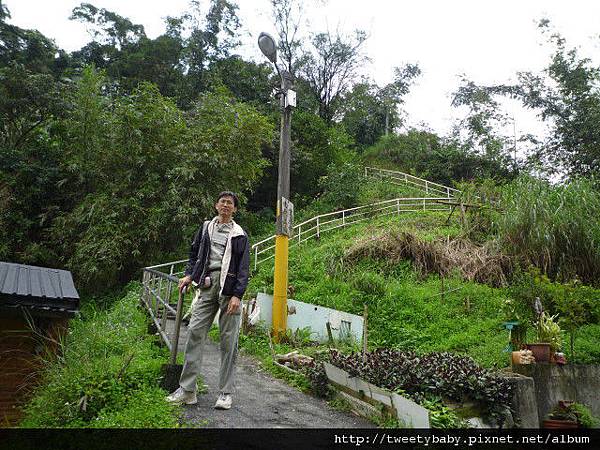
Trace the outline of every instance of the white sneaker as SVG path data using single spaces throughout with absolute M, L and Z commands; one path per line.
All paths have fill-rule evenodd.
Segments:
M 214 406 L 215 409 L 227 410 L 231 408 L 232 404 L 232 396 L 229 394 L 221 393 L 218 398 Z
M 178 389 L 166 397 L 166 401 L 173 403 L 180 403 L 190 405 L 197 404 L 197 397 L 195 392 L 186 391 L 180 386 Z

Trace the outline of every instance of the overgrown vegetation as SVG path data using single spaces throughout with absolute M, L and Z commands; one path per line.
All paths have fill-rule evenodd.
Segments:
M 47 361 L 41 382 L 25 409 L 25 418 L 20 425 L 24 427 L 92 427 L 105 427 L 150 428 L 173 427 L 177 424 L 174 408 L 165 401 L 165 391 L 158 387 L 161 364 L 167 357 L 166 351 L 155 344 L 153 336 L 147 334 L 147 321 L 145 313 L 139 307 L 140 283 L 131 283 L 127 287 L 123 296 L 114 300 L 107 309 L 102 309 L 89 301 L 81 312 L 82 318 L 71 321 L 69 334 L 61 345 L 60 352 L 55 360 Z
M 27 30 L 10 23 L 10 10 L 0 4 L 0 36 L 4 50 L 0 56 L 0 240 L 0 258 L 11 262 L 71 269 L 81 290 L 96 292 L 126 283 L 143 266 L 181 257 L 198 223 L 212 214 L 212 199 L 222 189 L 237 191 L 248 210 L 239 218 L 249 229 L 252 238 L 265 234 L 273 222 L 277 179 L 279 109 L 271 91 L 278 79 L 271 65 L 247 61 L 235 54 L 242 25 L 235 1 L 212 0 L 206 3 L 193 1 L 181 16 L 165 18 L 165 33 L 152 39 L 146 35 L 144 26 L 107 9 L 84 3 L 74 8 L 70 19 L 82 22 L 91 32 L 92 40 L 69 54 L 37 30 Z M 360 30 L 350 34 L 302 30 L 301 1 L 274 1 L 271 5 L 283 60 L 294 77 L 299 100 L 293 118 L 291 174 L 292 198 L 297 210 L 325 212 L 362 203 L 359 155 L 385 135 L 390 142 L 402 120 L 400 106 L 420 72 L 418 65 L 408 64 L 395 68 L 392 82 L 381 87 L 360 76 L 358 69 L 365 60 L 366 34 Z M 442 181 L 457 174 L 434 175 L 446 165 L 445 159 L 429 161 L 409 169 Z M 401 153 L 418 155 L 410 137 L 399 143 Z M 453 157 L 455 169 L 470 150 L 466 148 Z
M 551 278 L 566 281 L 576 278 L 587 284 L 596 284 L 600 278 L 600 225 L 597 218 L 600 214 L 600 197 L 592 181 L 582 179 L 573 181 L 567 184 L 553 186 L 542 180 L 531 178 L 522 178 L 502 188 L 501 196 L 502 214 L 497 215 L 498 228 L 497 232 L 507 251 L 521 259 L 523 265 L 533 265 Z
M 459 273 L 464 279 L 497 287 L 506 285 L 513 268 L 511 260 L 500 252 L 492 244 L 477 246 L 468 240 L 457 237 L 451 240 L 450 238 L 433 241 L 426 241 L 409 232 L 396 230 L 392 231 L 386 230 L 358 240 L 344 253 L 344 262 L 350 266 L 354 265 L 364 258 L 384 261 L 389 264 L 396 265 L 406 260 L 411 261 L 414 267 L 422 277 L 434 273 L 444 277 L 450 276 L 455 272 Z
M 400 170 L 448 186 L 452 186 L 461 181 L 471 181 L 491 177 L 503 179 L 511 179 L 515 174 L 513 168 L 504 161 L 474 152 L 469 145 L 464 145 L 453 138 L 443 138 L 433 133 L 416 129 L 412 129 L 404 133 L 393 134 L 385 136 L 364 152 L 363 159 L 366 164 L 393 170 Z

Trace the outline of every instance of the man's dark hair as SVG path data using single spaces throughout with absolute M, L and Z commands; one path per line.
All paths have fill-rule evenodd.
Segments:
M 235 208 L 239 208 L 239 200 L 236 194 L 230 191 L 222 191 L 218 196 L 217 200 L 215 201 L 218 202 L 221 198 L 226 197 L 232 197 L 233 199 Z

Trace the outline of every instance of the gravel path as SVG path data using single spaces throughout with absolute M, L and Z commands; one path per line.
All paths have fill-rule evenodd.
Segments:
M 236 368 L 236 391 L 233 395 L 233 406 L 229 411 L 215 410 L 213 406 L 218 394 L 218 371 L 220 358 L 218 344 L 210 342 L 206 343 L 202 374 L 208 387 L 208 393 L 198 395 L 198 403 L 194 405 L 184 406 L 182 420 L 186 425 L 214 428 L 372 428 L 376 426 L 363 418 L 350 413 L 340 412 L 330 407 L 325 401 L 305 394 L 275 378 L 261 368 L 260 364 L 252 358 L 239 352 Z M 185 341 L 187 329 L 182 325 L 182 333 L 181 346 Z

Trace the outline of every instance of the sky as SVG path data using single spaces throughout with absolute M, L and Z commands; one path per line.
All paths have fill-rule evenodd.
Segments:
M 362 75 L 369 77 L 382 86 L 391 81 L 394 67 L 416 62 L 423 72 L 406 98 L 407 126 L 423 126 L 441 134 L 449 133 L 452 124 L 465 113 L 451 106 L 452 93 L 458 88 L 461 74 L 479 84 L 514 83 L 518 71 L 540 72 L 548 63 L 552 50 L 536 26 L 541 18 L 550 19 L 552 26 L 567 39 L 567 44 L 598 63 L 600 42 L 600 2 L 583 0 L 369 0 L 304 0 L 307 5 L 302 26 L 304 33 L 338 29 L 346 33 L 358 28 L 369 33 L 365 51 L 371 62 L 364 67 Z M 37 29 L 67 51 L 77 50 L 91 40 L 83 24 L 68 20 L 71 10 L 81 2 L 76 0 L 3 0 L 13 16 L 10 22 L 21 27 Z M 86 0 L 96 6 L 108 9 L 144 26 L 147 35 L 152 39 L 164 32 L 164 17 L 180 15 L 186 8 L 189 0 Z M 239 0 L 243 46 L 235 51 L 254 61 L 264 60 L 256 44 L 257 35 L 263 30 L 275 35 L 269 0 Z M 508 114 L 514 116 L 515 126 L 508 132 L 518 135 L 529 133 L 544 134 L 544 127 L 532 111 L 524 111 L 515 101 L 502 104 Z

